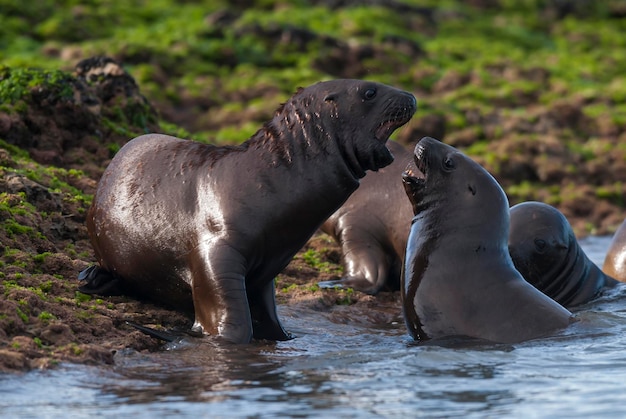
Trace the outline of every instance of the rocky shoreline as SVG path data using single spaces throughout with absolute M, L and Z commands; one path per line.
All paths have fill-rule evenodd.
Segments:
M 0 113 L 0 138 L 5 138 L 0 147 L 0 215 L 3 225 L 0 235 L 4 250 L 1 260 L 2 276 L 0 293 L 0 370 L 23 370 L 49 367 L 65 361 L 83 363 L 112 364 L 114 352 L 119 349 L 156 350 L 161 343 L 127 326 L 126 321 L 167 329 L 188 327 L 190 320 L 183 315 L 146 303 L 122 297 L 95 298 L 77 292 L 76 274 L 94 261 L 84 224 L 84 215 L 102 170 L 112 155 L 132 134 L 148 130 L 159 131 L 154 109 L 140 93 L 134 80 L 112 59 L 96 58 L 78 66 L 75 76 L 63 73 L 55 84 L 46 84 L 53 76 L 40 74 L 46 82 L 40 84 L 13 106 L 21 109 L 11 113 Z M 349 306 L 362 317 L 375 302 L 380 321 L 400 321 L 399 293 L 384 293 L 375 297 L 352 291 L 320 290 L 316 285 L 318 281 L 337 278 L 341 276 L 340 249 L 327 235 L 318 234 L 277 279 L 278 304 L 303 305 L 327 313 Z M 599 217 L 621 219 L 621 211 L 605 204 Z M 589 218 L 573 218 L 573 225 L 590 223 Z M 410 128 L 400 133 L 400 138 L 414 138 Z M 598 211 L 598 200 L 588 203 Z M 594 184 L 580 185 L 593 191 Z M 33 143 L 22 143 L 20 139 L 29 139 Z M 122 129 L 110 129 L 114 124 Z
M 193 2 L 177 8 L 200 14 L 204 19 L 189 20 L 189 33 L 173 33 L 171 44 L 161 46 L 154 35 L 144 35 L 149 44 L 120 43 L 110 24 L 94 28 L 83 44 L 61 27 L 37 26 L 45 14 L 14 11 L 6 16 L 24 18 L 19 34 L 37 39 L 42 60 L 64 63 L 56 69 L 11 65 L 8 55 L 0 65 L 0 372 L 53 367 L 60 362 L 112 364 L 115 351 L 129 347 L 138 351 L 157 350 L 161 343 L 127 326 L 126 320 L 161 329 L 188 327 L 190 319 L 181 314 L 125 297 L 95 298 L 77 292 L 77 273 L 95 261 L 83 219 L 101 174 L 117 150 L 131 138 L 150 131 L 203 140 L 216 137 L 218 143 L 246 139 L 295 88 L 324 78 L 363 77 L 411 90 L 418 99 L 418 113 L 392 138 L 410 149 L 422 136 L 432 136 L 459 148 L 483 165 L 502 185 L 512 204 L 533 199 L 554 205 L 566 215 L 578 236 L 612 234 L 626 216 L 626 120 L 623 116 L 625 92 L 623 59 L 608 52 L 623 47 L 614 32 L 625 15 L 615 1 L 606 9 L 586 10 L 582 1 L 546 2 L 545 6 L 508 6 L 500 11 L 498 1 L 459 2 L 454 8 L 439 6 L 416 8 L 399 1 L 384 9 L 379 1 L 368 2 L 376 19 L 356 19 L 363 11 L 350 2 L 314 2 L 316 7 L 297 9 L 304 17 L 289 26 L 282 21 L 295 15 L 286 3 L 252 10 L 244 7 L 196 12 Z M 328 235 L 316 234 L 277 279 L 277 304 L 356 321 L 383 323 L 402 321 L 398 293 L 383 292 L 374 297 L 350 290 L 321 290 L 317 282 L 341 277 L 341 251 Z M 323 7 L 334 12 L 323 33 L 314 28 Z M 71 11 L 83 25 L 91 21 L 90 7 Z M 173 10 L 151 10 L 165 20 Z M 113 58 L 92 55 L 111 52 Z

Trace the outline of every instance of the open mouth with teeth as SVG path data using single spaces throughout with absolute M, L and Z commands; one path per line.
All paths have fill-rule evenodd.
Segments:
M 402 175 L 403 182 L 412 189 L 414 189 L 425 184 L 426 178 L 425 149 L 425 147 L 418 145 L 415 150 L 414 160 L 409 163 Z
M 375 136 L 380 142 L 385 142 L 395 130 L 407 123 L 415 112 L 416 108 L 415 99 L 410 95 L 410 100 L 406 103 L 397 103 L 396 106 L 391 106 L 387 113 L 390 117 L 379 124 L 375 131 Z
M 375 138 L 379 141 L 383 143 L 387 141 L 391 134 L 397 129 L 406 123 L 410 119 L 410 115 L 409 118 L 394 119 L 385 121 L 381 123 L 377 128 L 375 132 Z
M 410 118 L 412 113 L 407 114 L 409 115 L 398 119 L 394 119 L 383 122 L 378 126 L 374 132 L 374 137 L 378 144 L 372 144 L 370 149 L 365 153 L 356 148 L 353 153 L 349 154 L 346 158 L 353 174 L 357 178 L 362 178 L 365 174 L 366 169 L 375 171 L 390 164 L 393 160 L 393 156 L 386 146 L 386 142 L 392 133 L 398 128 L 404 125 Z
M 425 146 L 418 144 L 415 149 L 414 160 L 409 163 L 402 175 L 402 179 L 405 191 L 410 202 L 413 208 L 414 214 L 418 214 L 420 211 L 420 204 L 424 196 L 424 191 L 426 187 L 426 169 Z
M 413 115 L 416 109 L 416 103 L 415 98 L 411 95 L 405 94 L 400 97 L 393 100 L 388 108 L 383 115 L 384 119 L 376 126 L 372 133 L 375 143 L 370 143 L 364 146 L 362 142 L 359 144 L 353 143 L 351 149 L 347 151 L 344 157 L 354 177 L 358 179 L 365 176 L 365 170 L 370 170 L 375 171 L 392 163 L 394 157 L 387 148 L 385 144 L 393 132 L 408 122 Z

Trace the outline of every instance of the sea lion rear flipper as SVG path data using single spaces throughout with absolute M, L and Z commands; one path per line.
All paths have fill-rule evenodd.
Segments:
M 86 294 L 95 294 L 109 296 L 123 294 L 119 279 L 114 276 L 109 272 L 97 266 L 93 265 L 81 271 L 78 275 L 78 280 L 86 282 L 78 288 L 79 291 Z
M 172 342 L 178 339 L 182 338 L 182 335 L 178 335 L 165 331 L 156 330 L 156 329 L 144 326 L 131 321 L 126 321 L 125 323 L 130 326 L 149 336 L 168 342 Z

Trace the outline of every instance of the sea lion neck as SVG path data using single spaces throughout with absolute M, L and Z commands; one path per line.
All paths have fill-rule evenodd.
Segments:
M 268 182 L 281 183 L 285 182 L 289 183 L 294 176 L 315 180 L 304 190 L 293 191 L 293 193 L 306 193 L 310 195 L 316 193 L 310 188 L 325 188 L 326 194 L 335 189 L 352 192 L 358 187 L 359 183 L 343 159 L 341 152 L 331 132 L 325 132 L 320 125 L 319 116 L 314 113 L 292 109 L 298 107 L 291 103 L 286 103 L 273 119 L 265 124 L 244 146 L 249 153 L 233 154 L 234 158 L 245 159 L 248 154 L 255 160 L 265 161 L 266 165 L 257 170 L 267 172 Z M 282 173 L 288 178 L 282 180 Z M 325 138 L 322 143 L 318 138 Z

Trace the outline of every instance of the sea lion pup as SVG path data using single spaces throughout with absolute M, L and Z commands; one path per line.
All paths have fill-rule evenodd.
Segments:
M 415 146 L 414 163 L 418 171 L 407 168 L 402 179 L 414 213 L 407 244 L 401 290 L 404 319 L 410 334 L 417 340 L 460 335 L 502 343 L 514 343 L 548 335 L 569 325 L 574 320 L 570 312 L 526 282 L 514 267 L 507 246 L 509 223 L 509 209 L 507 197 L 497 181 L 480 165 L 454 148 L 426 136 Z
M 620 226 L 613 236 L 603 264 L 602 270 L 605 274 L 610 276 L 620 282 L 626 282 L 626 219 Z
M 411 219 L 413 215 L 411 206 L 406 197 L 404 189 L 398 180 L 413 155 L 404 146 L 390 140 L 386 144 L 394 156 L 394 163 L 376 172 L 370 172 L 362 179 L 358 190 L 351 195 L 341 208 L 325 221 L 320 230 L 330 235 L 341 245 L 345 276 L 341 280 L 319 282 L 320 287 L 341 287 L 352 288 L 373 295 L 383 289 L 398 290 L 403 258 Z
M 195 318 L 193 329 L 236 343 L 245 343 L 253 339 L 287 340 L 291 337 L 280 324 L 276 311 L 273 280 L 328 216 L 341 206 L 358 185 L 367 170 L 376 170 L 391 163 L 393 158 L 385 143 L 392 132 L 407 122 L 416 110 L 416 100 L 412 94 L 378 83 L 355 80 L 334 80 L 320 83 L 297 91 L 256 134 L 242 145 L 218 147 L 158 134 L 143 135 L 132 140 L 119 151 L 103 174 L 87 217 L 87 227 L 99 266 L 81 274 L 88 283 L 80 288 L 82 292 L 97 292 L 106 287 L 106 281 L 116 281 L 125 293 L 147 298 L 174 308 L 187 309 L 193 307 Z
M 557 209 L 544 203 L 531 201 L 518 204 L 510 208 L 510 228 L 508 242 L 509 252 L 516 268 L 529 283 L 565 307 L 573 307 L 592 301 L 604 288 L 616 286 L 617 281 L 605 274 L 589 259 L 580 246 L 566 217 Z

